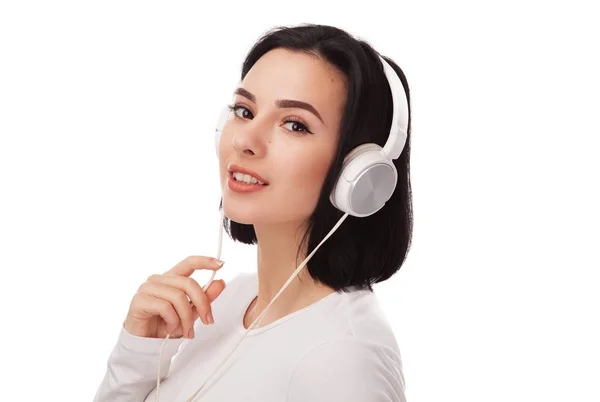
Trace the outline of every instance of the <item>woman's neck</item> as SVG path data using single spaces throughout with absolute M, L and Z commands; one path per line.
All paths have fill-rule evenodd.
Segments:
M 305 258 L 306 254 L 305 246 L 299 253 L 298 250 L 305 228 L 294 222 L 285 224 L 255 226 L 257 241 L 258 298 L 250 306 L 247 313 L 252 321 L 260 315 Z M 266 325 L 311 304 L 332 293 L 333 289 L 324 285 L 317 285 L 308 274 L 305 265 L 269 309 L 257 327 Z M 301 282 L 298 277 L 302 278 Z

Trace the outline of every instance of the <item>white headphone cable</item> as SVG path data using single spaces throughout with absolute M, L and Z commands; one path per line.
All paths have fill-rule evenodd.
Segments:
M 159 357 L 159 362 L 157 372 L 157 377 L 156 394 L 155 401 L 159 402 L 160 382 L 160 366 L 162 361 L 162 357 L 167 341 L 171 334 L 167 334 L 165 338 L 162 343 L 161 350 Z M 220 259 L 221 252 L 222 248 L 223 226 L 224 216 L 223 208 L 221 207 L 220 219 L 219 224 L 218 247 L 216 257 L 216 259 Z M 206 291 L 207 289 L 213 281 L 216 275 L 216 270 L 213 270 L 211 277 L 207 284 L 203 287 L 203 291 Z
M 257 317 L 249 327 L 233 349 L 225 359 L 220 364 L 217 368 L 207 379 L 203 384 L 186 402 L 192 402 L 198 393 L 202 390 L 204 386 L 227 360 L 233 353 L 252 328 L 259 322 L 273 303 L 297 275 L 323 243 L 336 231 L 349 214 L 345 213 L 338 221 L 325 237 L 305 259 L 273 298 L 262 313 Z M 156 394 L 155 402 L 159 402 L 160 367 L 162 359 L 162 353 L 170 334 L 168 334 L 163 342 L 159 359 L 158 368 Z M 219 233 L 219 247 L 217 257 L 220 259 L 222 231 L 222 218 Z M 214 271 L 210 281 L 205 287 L 206 289 L 209 286 L 217 271 Z M 223 219 L 223 208 L 221 209 L 221 215 Z
M 221 363 L 217 368 L 208 378 L 204 383 L 186 402 L 192 402 L 195 397 L 202 389 L 208 381 L 219 369 L 233 353 L 255 324 L 260 321 L 270 307 L 283 291 L 295 277 L 319 248 L 335 231 L 347 217 L 349 213 L 345 213 L 336 224 L 320 243 L 306 258 L 299 266 L 270 302 L 262 313 L 249 327 L 230 353 Z

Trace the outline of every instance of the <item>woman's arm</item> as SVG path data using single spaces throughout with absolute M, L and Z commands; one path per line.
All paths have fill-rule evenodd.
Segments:
M 106 373 L 95 395 L 94 402 L 143 402 L 146 397 L 156 386 L 157 372 L 161 347 L 164 339 L 139 337 L 130 334 L 122 327 L 118 340 L 108 359 Z M 177 353 L 181 345 L 185 341 L 184 337 L 177 339 L 168 339 L 162 356 L 160 373 L 162 378 L 166 376 L 170 367 L 172 357 Z

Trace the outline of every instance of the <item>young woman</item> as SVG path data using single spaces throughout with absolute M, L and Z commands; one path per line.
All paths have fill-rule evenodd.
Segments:
M 371 285 L 389 279 L 402 266 L 410 246 L 412 231 L 412 204 L 409 171 L 410 143 L 410 112 L 406 140 L 400 156 L 392 162 L 397 170 L 397 183 L 390 199 L 376 213 L 363 217 L 349 216 L 322 246 L 269 308 L 264 310 L 308 254 L 317 247 L 344 214 L 329 200 L 347 154 L 360 144 L 373 143 L 383 147 L 389 137 L 393 114 L 392 93 L 379 54 L 367 43 L 331 26 L 307 25 L 274 28 L 262 36 L 245 59 L 229 117 L 223 127 L 218 146 L 224 227 L 234 240 L 257 245 L 257 273 L 238 275 L 226 285 L 217 279 L 205 290 L 189 276 L 196 269 L 218 270 L 222 264 L 209 257 L 190 256 L 162 275 L 151 275 L 134 297 L 116 345 L 108 360 L 107 372 L 94 401 L 155 401 L 158 368 L 162 374 L 158 390 L 163 401 L 355 402 L 405 402 L 402 361 L 396 340 Z M 388 58 L 384 58 L 401 80 L 409 107 L 409 88 L 402 70 Z M 261 319 L 250 330 L 250 325 L 265 311 Z

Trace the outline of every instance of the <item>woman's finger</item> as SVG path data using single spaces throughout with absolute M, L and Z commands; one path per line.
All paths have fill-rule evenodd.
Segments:
M 200 317 L 203 323 L 207 324 L 206 316 L 208 312 L 211 312 L 210 302 L 207 295 L 193 278 L 182 276 L 152 275 L 147 279 L 150 283 L 158 283 L 182 290 L 192 302 L 192 303 L 197 309 L 200 315 Z
M 185 276 L 189 277 L 193 272 L 199 269 L 213 270 L 217 270 L 221 268 L 223 264 L 223 262 L 214 258 L 205 256 L 189 256 L 180 262 L 171 269 L 163 274 L 166 275 L 174 275 Z
M 180 318 L 183 331 L 184 337 L 188 337 L 190 332 L 193 328 L 194 319 L 191 306 L 189 300 L 184 291 L 164 284 L 152 282 L 145 282 L 140 287 L 140 292 L 148 294 L 155 297 L 163 299 L 171 303 Z
M 170 334 L 180 326 L 181 322 L 180 318 L 176 311 L 173 307 L 171 303 L 161 298 L 157 298 L 145 293 L 137 293 L 132 300 L 131 307 L 132 310 L 143 314 L 149 317 L 160 316 L 167 324 L 167 329 Z

